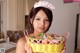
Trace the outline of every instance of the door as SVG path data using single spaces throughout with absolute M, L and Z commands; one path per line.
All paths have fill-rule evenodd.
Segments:
M 79 16 L 79 20 L 78 31 L 78 39 L 77 44 L 78 44 L 77 48 L 80 49 L 80 13 Z
M 0 33 L 1 31 L 1 3 L 0 5 Z
M 0 33 L 2 30 L 2 25 L 3 27 L 2 18 L 2 2 L 0 2 Z

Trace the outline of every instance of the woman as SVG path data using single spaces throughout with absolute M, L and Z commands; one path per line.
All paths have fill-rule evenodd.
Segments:
M 49 29 L 51 25 L 53 18 L 52 11 L 50 10 L 55 8 L 54 7 L 51 3 L 44 1 L 40 1 L 35 4 L 34 5 L 29 14 L 29 19 L 31 27 L 30 28 L 30 33 L 27 34 L 27 36 L 34 35 L 35 37 L 39 37 L 37 35 L 41 33 L 46 33 Z M 18 40 L 16 49 L 16 53 L 33 53 L 32 49 L 31 48 L 31 47 L 26 44 L 27 40 L 26 36 L 24 37 L 22 37 L 22 38 Z

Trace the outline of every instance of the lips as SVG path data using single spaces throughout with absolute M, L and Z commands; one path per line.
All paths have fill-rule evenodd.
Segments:
M 44 30 L 44 27 L 38 27 L 39 29 Z
M 44 32 L 45 29 L 41 27 L 38 27 L 38 29 L 40 32 Z

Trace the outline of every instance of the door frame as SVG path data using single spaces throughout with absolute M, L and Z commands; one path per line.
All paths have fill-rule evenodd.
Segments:
M 1 19 L 0 17 L 1 21 L 0 20 L 1 23 L 1 33 L 3 30 L 3 20 L 2 16 L 3 12 L 3 5 L 2 1 L 0 1 L 1 9 L 0 8 L 1 12 Z
M 4 33 L 6 39 L 7 33 L 7 0 L 0 0 L 2 6 L 1 10 L 2 8 L 1 12 L 2 22 L 3 23 L 2 26 L 3 24 L 1 31 L 2 29 L 3 34 Z

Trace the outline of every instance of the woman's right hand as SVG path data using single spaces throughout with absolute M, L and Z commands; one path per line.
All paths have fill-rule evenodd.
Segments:
M 26 39 L 25 48 L 26 52 L 29 53 L 33 53 L 32 50 L 32 49 L 29 45 L 27 41 L 28 41 L 28 38 L 24 32 L 24 34 Z M 27 32 L 27 31 L 26 30 L 26 32 Z M 27 34 L 28 36 L 28 33 Z
M 25 44 L 25 49 L 27 52 L 28 53 L 33 53 L 32 50 L 32 49 L 29 45 Z

